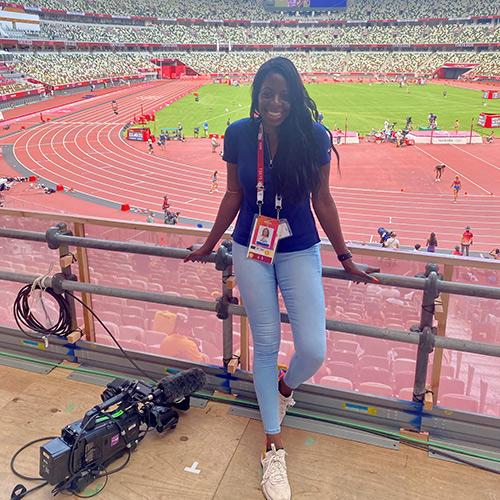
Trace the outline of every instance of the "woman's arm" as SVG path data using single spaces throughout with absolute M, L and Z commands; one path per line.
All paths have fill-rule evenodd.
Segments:
M 242 199 L 242 190 L 238 178 L 236 164 L 227 163 L 227 189 L 222 200 L 213 226 L 206 240 L 201 247 L 190 254 L 184 260 L 185 262 L 198 260 L 210 253 L 227 229 L 236 216 L 240 208 Z
M 349 252 L 342 233 L 339 216 L 335 203 L 329 189 L 330 164 L 325 164 L 320 169 L 320 179 L 319 186 L 312 195 L 312 200 L 313 208 L 319 221 L 321 226 L 329 239 L 337 255 L 345 254 Z M 379 282 L 376 278 L 370 277 L 369 273 L 378 271 L 378 269 L 369 267 L 367 272 L 362 271 L 353 261 L 351 257 L 341 263 L 347 272 L 361 276 L 373 282 Z

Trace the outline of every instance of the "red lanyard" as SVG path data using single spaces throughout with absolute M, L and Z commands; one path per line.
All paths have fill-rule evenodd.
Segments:
M 264 136 L 262 122 L 259 127 L 257 142 L 257 183 L 256 187 L 257 193 L 257 203 L 260 216 L 261 215 L 261 211 L 264 200 L 264 189 L 265 191 L 264 183 Z M 279 220 L 279 214 L 282 207 L 282 196 L 276 193 L 275 200 L 275 206 L 277 213 L 277 217 Z

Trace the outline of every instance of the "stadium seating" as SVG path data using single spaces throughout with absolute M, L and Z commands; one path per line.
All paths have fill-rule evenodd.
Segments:
M 116 77 L 137 75 L 139 69 L 153 69 L 154 65 L 150 64 L 150 57 L 134 54 L 114 54 L 110 53 L 92 54 L 59 54 L 21 54 L 17 56 L 19 62 L 15 65 L 19 71 L 47 84 L 53 85 L 84 81 L 106 77 Z
M 285 18 L 291 15 L 298 17 L 295 11 L 266 10 L 261 2 L 249 0 L 225 0 L 214 2 L 200 2 L 196 0 L 187 0 L 180 2 L 173 0 L 165 0 L 159 3 L 152 3 L 145 0 L 95 0 L 91 2 L 84 0 L 25 0 L 21 3 L 26 5 L 77 12 L 92 12 L 119 15 L 138 16 L 136 15 L 170 18 L 242 19 L 264 20 Z M 403 0 L 395 0 L 391 2 L 381 2 L 377 0 L 349 0 L 347 9 L 341 9 L 324 12 L 316 11 L 315 18 L 348 19 L 391 19 L 402 18 L 407 19 L 468 16 L 473 15 L 497 15 L 496 3 L 485 0 L 459 0 L 451 4 L 445 0 L 414 2 L 410 3 Z
M 333 29 L 318 27 L 286 27 L 254 26 L 250 28 L 245 26 L 224 26 L 168 24 L 157 24 L 145 27 L 129 26 L 107 26 L 72 23 L 50 22 L 45 21 L 41 25 L 41 31 L 32 33 L 32 37 L 56 40 L 125 43 L 154 43 L 177 44 L 196 43 L 211 44 L 222 43 L 235 45 L 240 44 L 334 44 L 338 45 L 351 44 L 374 44 L 451 43 L 498 42 L 498 30 L 490 30 L 490 25 L 468 24 L 417 25 L 345 26 L 338 26 Z

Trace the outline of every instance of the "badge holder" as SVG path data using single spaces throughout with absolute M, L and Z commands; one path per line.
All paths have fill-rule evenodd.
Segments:
M 274 218 L 261 215 L 255 215 L 250 242 L 247 253 L 247 258 L 268 264 L 272 264 L 273 263 L 279 238 L 279 233 L 280 221 Z

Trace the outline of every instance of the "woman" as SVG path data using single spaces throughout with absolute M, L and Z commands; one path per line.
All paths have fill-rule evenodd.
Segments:
M 452 182 L 451 187 L 453 191 L 454 200 L 453 201 L 455 204 L 457 201 L 458 196 L 460 189 L 461 191 L 461 181 L 458 175 L 457 175 Z
M 211 193 L 215 191 L 218 192 L 218 172 L 217 170 L 213 172 L 211 179 L 211 187 L 209 191 L 209 193 Z
M 262 490 L 268 500 L 279 500 L 291 498 L 280 426 L 288 407 L 294 404 L 292 396 L 293 390 L 313 376 L 323 363 L 326 349 L 324 292 L 322 286 L 319 238 L 310 206 L 310 198 L 318 219 L 345 269 L 356 276 L 376 282 L 354 263 L 343 238 L 336 206 L 329 192 L 331 138 L 323 126 L 317 123 L 318 113 L 314 101 L 309 97 L 297 70 L 291 61 L 280 56 L 263 63 L 253 81 L 250 117 L 232 123 L 225 135 L 223 159 L 227 162 L 227 190 L 222 200 L 213 228 L 202 247 L 189 255 L 186 260 L 198 261 L 209 255 L 239 211 L 233 238 L 233 263 L 237 281 L 251 325 L 254 348 L 254 382 L 265 433 L 266 451 L 261 460 L 263 469 Z M 259 229 L 253 219 L 257 213 L 267 217 L 268 226 L 286 220 L 288 232 L 280 226 L 278 232 L 281 236 L 272 264 L 267 264 L 250 257 L 249 243 Z M 277 365 L 280 342 L 280 317 L 277 290 L 279 285 L 290 319 L 294 338 L 295 351 L 288 370 L 279 374 Z
M 500 260 L 500 249 L 498 248 L 494 249 L 489 252 L 489 255 L 493 257 L 493 259 L 498 260 Z
M 436 234 L 433 232 L 431 232 L 426 244 L 427 246 L 427 252 L 435 252 L 435 250 L 438 245 Z

